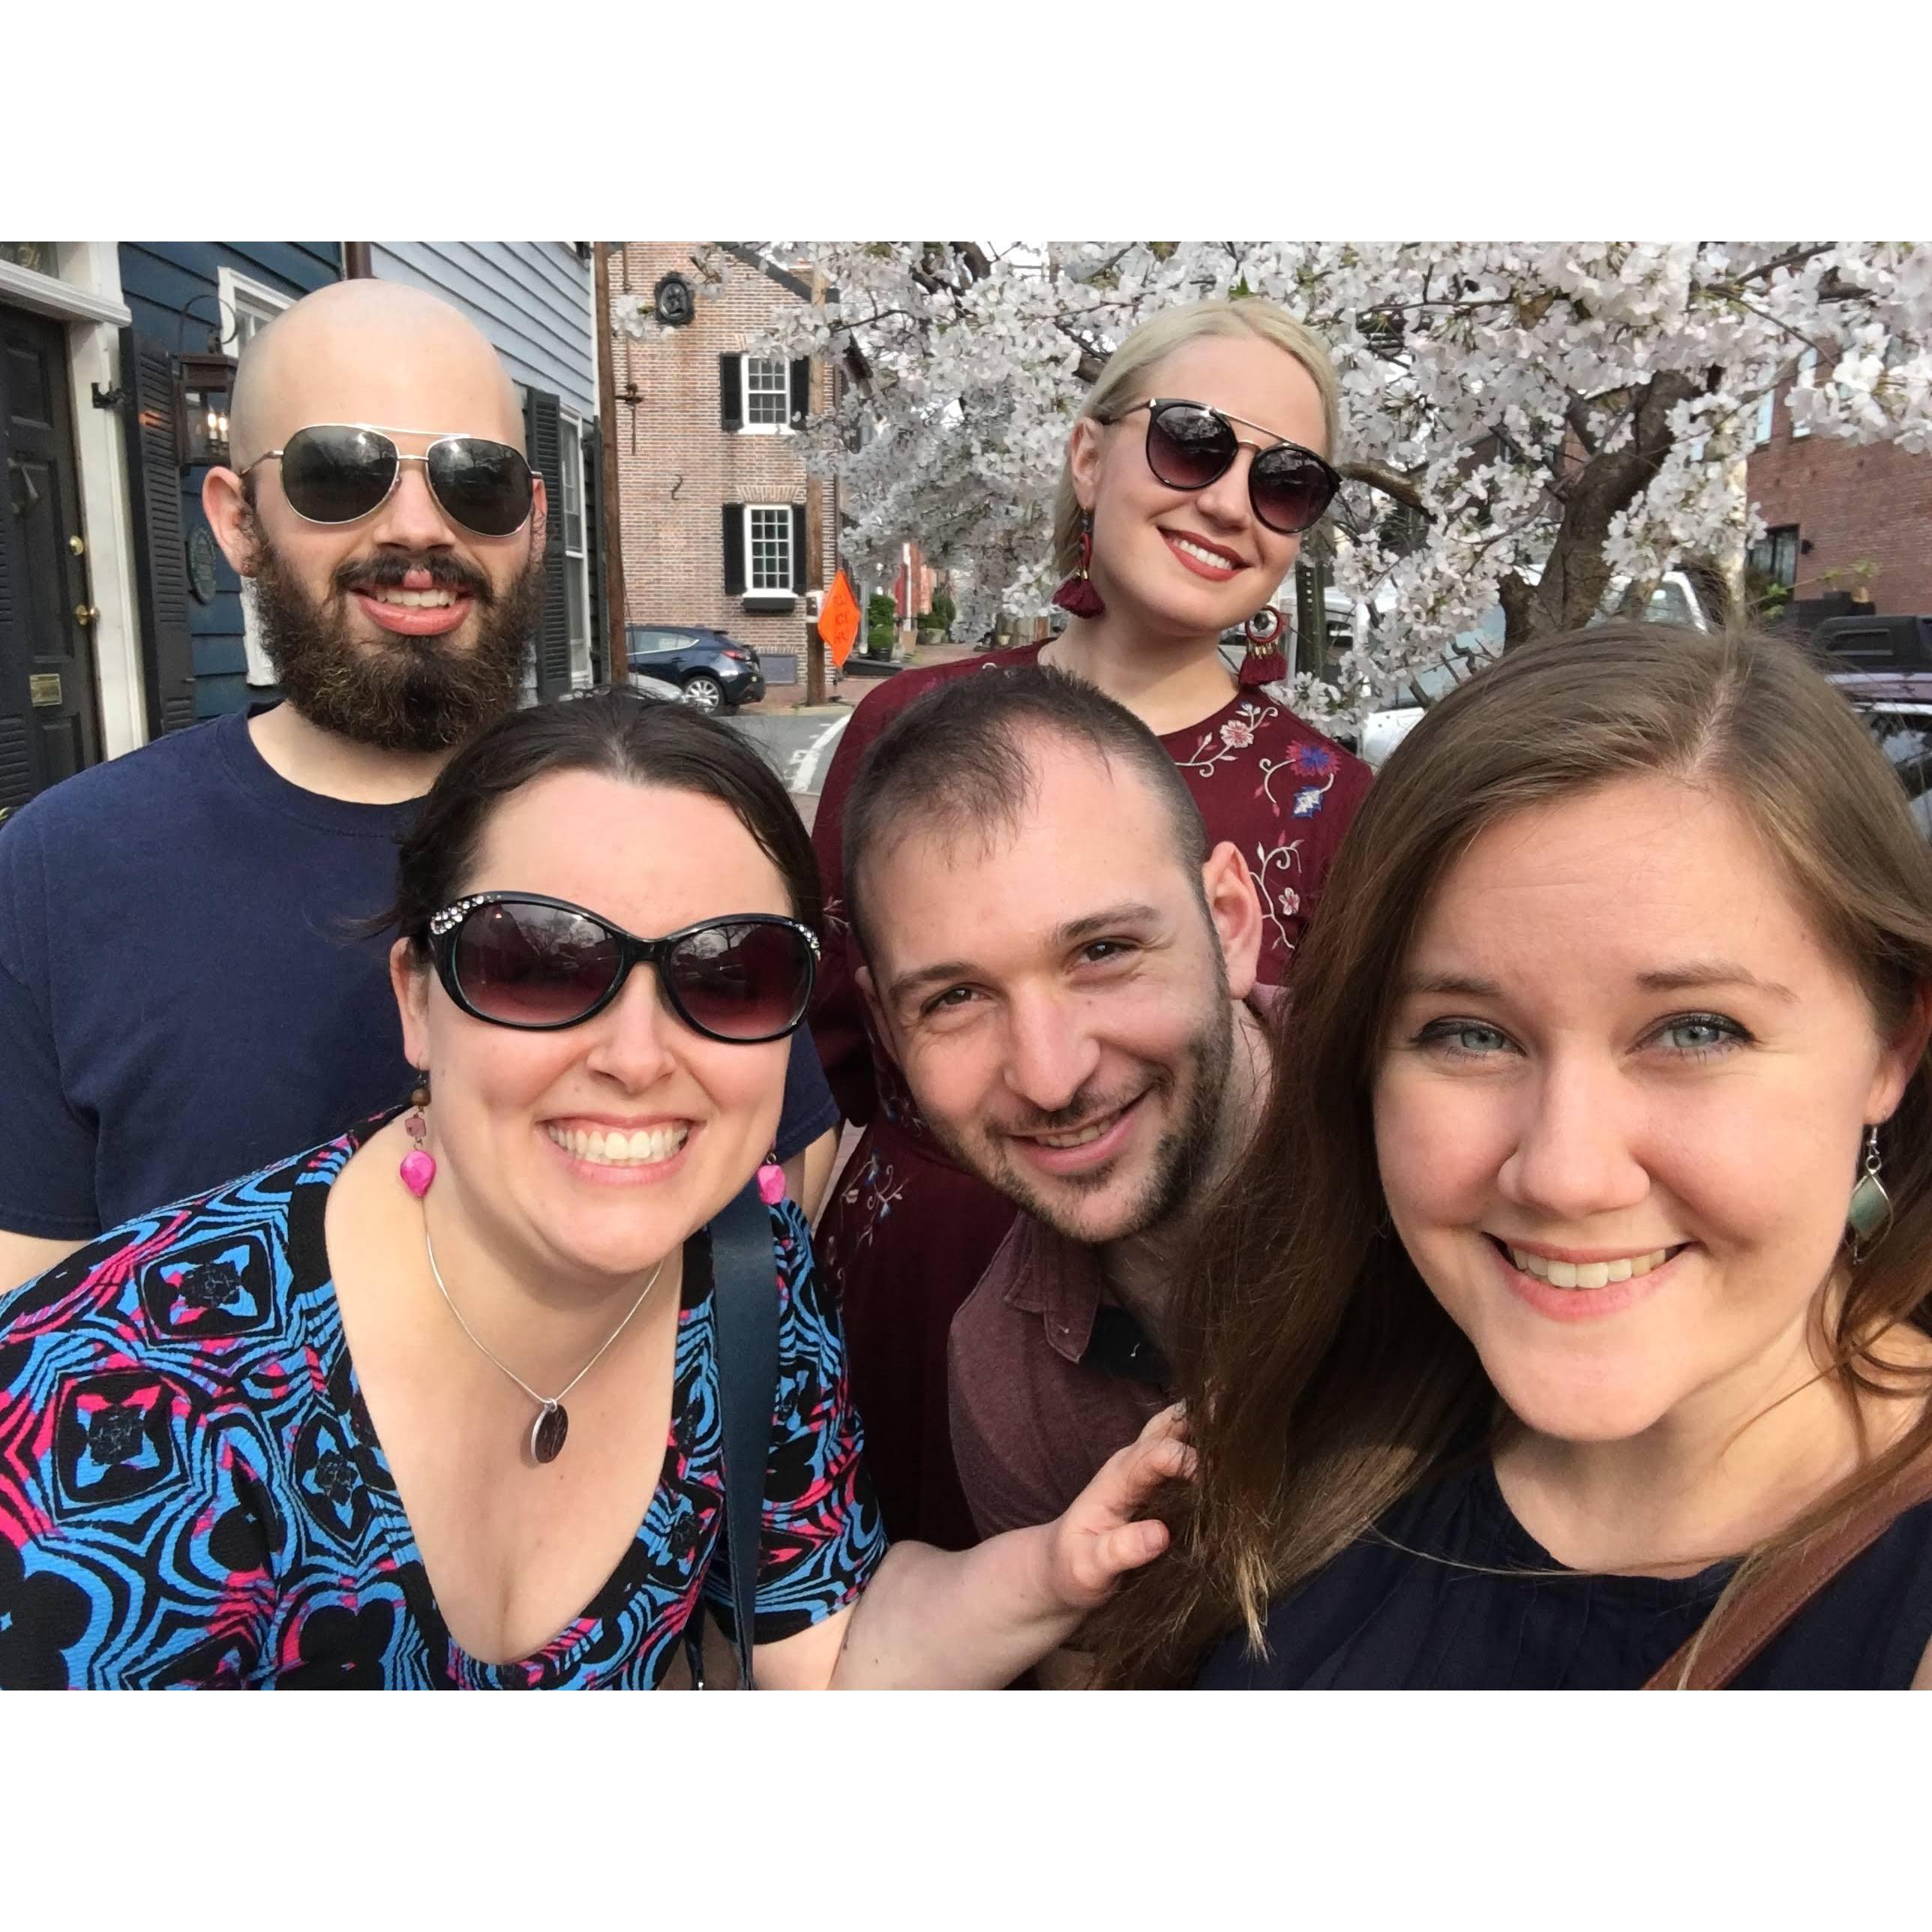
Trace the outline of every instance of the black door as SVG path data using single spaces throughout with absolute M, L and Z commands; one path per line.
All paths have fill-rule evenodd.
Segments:
M 4 467 L 4 497 L 0 497 L 0 818 L 46 787 L 98 760 L 100 754 L 89 582 L 82 536 L 65 331 L 62 324 L 0 306 L 0 467 Z

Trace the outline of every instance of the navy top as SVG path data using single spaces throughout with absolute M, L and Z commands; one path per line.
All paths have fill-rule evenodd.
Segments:
M 1250 1659 L 1244 1632 L 1223 1640 L 1196 1680 L 1201 1688 L 1634 1689 L 1641 1687 L 1697 1630 L 1736 1567 L 1727 1561 L 1683 1579 L 1592 1574 L 1568 1570 L 1542 1549 L 1512 1515 L 1487 1458 L 1404 1499 L 1378 1528 L 1273 1606 L 1265 1627 L 1270 1656 Z M 1907 1688 L 1932 1636 L 1932 1502 L 1912 1509 L 1811 1601 L 1733 1682 L 1738 1688 Z
M 412 826 L 418 801 L 380 806 L 338 800 L 296 787 L 271 770 L 238 713 L 169 736 L 48 789 L 0 830 L 0 1229 L 75 1240 L 326 1140 L 400 1100 L 412 1084 L 386 964 L 391 934 L 357 938 L 353 928 L 393 902 L 398 838 Z M 787 1159 L 838 1122 L 808 1030 L 794 1036 L 778 1148 Z

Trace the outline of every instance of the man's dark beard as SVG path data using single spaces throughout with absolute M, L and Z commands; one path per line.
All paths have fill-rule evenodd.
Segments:
M 314 602 L 257 525 L 254 557 L 256 614 L 262 643 L 286 699 L 308 722 L 352 740 L 388 751 L 429 752 L 456 746 L 514 706 L 542 593 L 542 553 L 538 550 L 500 597 L 480 571 L 454 556 L 435 552 L 414 557 L 388 551 L 344 564 L 335 573 L 327 600 Z M 470 595 L 477 610 L 477 637 L 468 647 L 453 644 L 450 635 L 412 637 L 398 634 L 362 644 L 350 635 L 348 599 L 352 590 L 398 587 L 410 570 L 427 570 L 435 586 Z
M 1188 1098 L 1181 1118 L 1156 1143 L 1147 1183 L 1122 1226 L 1106 1234 L 1106 1241 L 1124 1240 L 1162 1226 L 1181 1211 L 1210 1174 L 1222 1138 L 1222 1115 L 1234 1044 L 1234 1017 L 1218 946 L 1214 953 L 1220 996 L 1212 1018 L 1186 1041 L 1177 1067 L 1163 1070 L 1147 1090 L 1147 1099 L 1164 1099 L 1186 1080 Z M 926 1125 L 952 1158 L 1065 1238 L 1090 1245 L 1095 1238 L 1036 1194 L 1012 1163 L 1000 1131 L 978 1126 L 971 1144 L 929 1118 Z M 1070 1130 L 1094 1117 L 1094 1099 L 1084 1088 L 1067 1107 L 1030 1124 L 1031 1131 L 1048 1133 Z M 1094 1192 L 1112 1182 L 1112 1172 L 1105 1168 L 1093 1175 L 1066 1176 L 1060 1185 L 1077 1192 Z

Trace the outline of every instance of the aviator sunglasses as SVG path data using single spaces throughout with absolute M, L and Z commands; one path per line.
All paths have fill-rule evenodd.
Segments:
M 789 1035 L 802 1019 L 812 993 L 820 947 L 815 935 L 798 920 L 766 914 L 733 915 L 701 921 L 655 940 L 644 940 L 568 902 L 525 892 L 488 892 L 464 898 L 438 911 L 428 922 L 431 953 L 442 986 L 462 1011 L 488 1023 L 526 1030 L 560 1030 L 585 1022 L 614 1000 L 634 965 L 655 968 L 660 997 L 671 1013 L 702 1036 L 729 1043 L 762 1043 Z
M 280 460 L 284 494 L 296 513 L 308 522 L 325 525 L 346 524 L 368 516 L 383 504 L 398 486 L 404 464 L 422 464 L 434 499 L 454 520 L 477 536 L 500 538 L 517 531 L 530 514 L 533 496 L 532 471 L 523 454 L 505 443 L 470 435 L 396 429 L 394 434 L 434 437 L 422 455 L 404 454 L 384 428 L 373 425 L 320 424 L 300 428 L 281 448 L 267 451 L 240 473 L 245 476 L 262 461 Z
M 1145 448 L 1149 468 L 1159 482 L 1169 488 L 1193 492 L 1208 487 L 1230 470 L 1243 446 L 1256 452 L 1247 475 L 1250 504 L 1259 522 L 1280 534 L 1299 534 L 1312 527 L 1325 513 L 1341 486 L 1340 475 L 1317 454 L 1285 439 L 1264 446 L 1238 437 L 1235 425 L 1256 429 L 1265 436 L 1274 432 L 1191 400 L 1156 398 L 1132 405 L 1108 420 L 1118 422 L 1142 409 L 1149 412 Z

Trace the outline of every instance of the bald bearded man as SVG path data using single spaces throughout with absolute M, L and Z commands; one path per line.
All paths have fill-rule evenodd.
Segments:
M 232 466 L 210 470 L 202 507 L 230 562 L 255 586 L 258 620 L 285 701 L 181 731 L 49 789 L 0 828 L 0 1292 L 34 1276 L 104 1228 L 299 1151 L 400 1100 L 412 1083 L 386 969 L 387 935 L 359 932 L 393 897 L 396 842 L 453 749 L 514 702 L 541 592 L 546 493 L 526 461 L 522 414 L 512 383 L 488 341 L 453 307 L 405 285 L 361 280 L 329 286 L 298 302 L 249 344 L 231 401 Z M 830 1171 L 837 1116 L 805 1029 L 795 1034 L 778 1151 L 808 1212 Z

